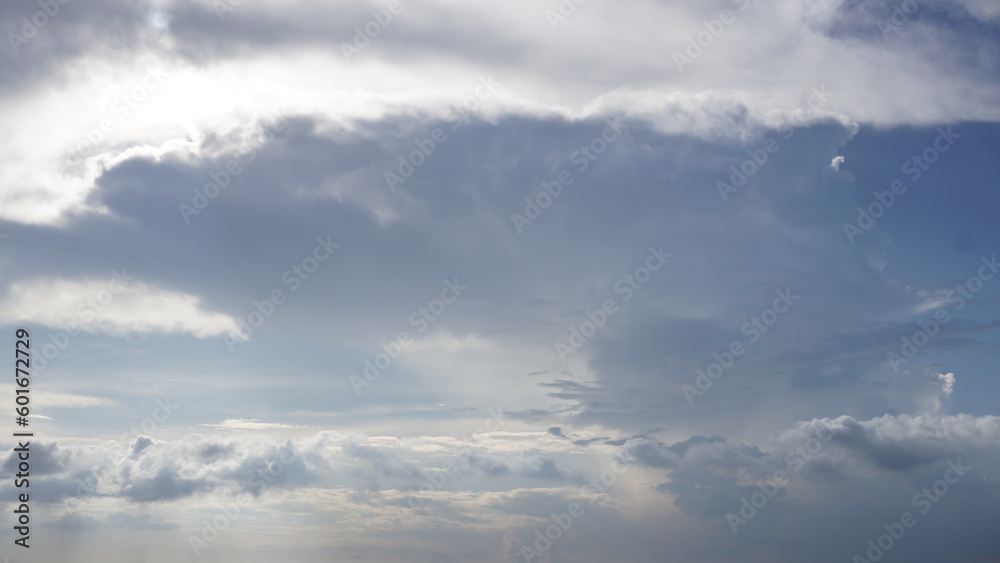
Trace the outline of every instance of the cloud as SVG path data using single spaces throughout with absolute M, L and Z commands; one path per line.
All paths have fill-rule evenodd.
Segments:
M 17 156 L 1 171 L 4 218 L 35 224 L 55 224 L 78 212 L 101 212 L 86 201 L 103 169 L 136 155 L 158 156 L 175 149 L 198 154 L 210 147 L 204 141 L 221 138 L 244 124 L 299 112 L 348 130 L 363 128 L 365 122 L 402 114 L 452 115 L 454 106 L 490 120 L 524 114 L 539 118 L 625 114 L 648 121 L 667 133 L 686 133 L 706 140 L 745 139 L 762 124 L 774 127 L 796 115 L 886 126 L 997 119 L 1000 114 L 990 62 L 996 44 L 984 34 L 955 33 L 951 21 L 928 17 L 898 29 L 899 41 L 886 41 L 878 31 L 877 2 L 828 2 L 804 6 L 796 0 L 784 0 L 737 10 L 739 18 L 691 64 L 680 71 L 663 59 L 689 49 L 687 41 L 732 4 L 716 2 L 688 6 L 632 0 L 636 9 L 584 8 L 557 32 L 546 25 L 545 10 L 525 0 L 500 6 L 458 5 L 441 0 L 405 8 L 354 62 L 340 53 L 372 16 L 369 9 L 343 4 L 323 5 L 301 1 L 242 6 L 221 21 L 210 4 L 182 1 L 129 4 L 108 1 L 88 15 L 67 7 L 48 27 L 19 54 L 5 52 L 2 60 L 13 73 L 6 100 L 13 105 L 4 149 Z M 127 59 L 88 40 L 95 36 L 110 36 L 143 56 Z M 169 77 L 134 101 L 129 96 L 151 70 Z M 830 89 L 834 99 L 819 112 L 803 111 L 816 88 Z M 960 2 L 977 17 L 992 20 L 994 13 L 986 2 Z M 475 98 L 482 77 L 489 75 L 499 84 L 488 98 Z M 309 81 L 294 80 L 315 65 L 333 69 L 336 79 L 313 74 Z M 69 165 L 77 148 L 83 148 L 84 164 Z M 83 65 L 91 71 L 84 77 L 73 76 L 70 69 Z M 926 82 L 924 68 L 931 68 L 941 80 Z M 776 31 L 764 38 L 756 31 L 766 24 Z M 340 79 L 358 85 L 353 89 L 339 89 Z M 42 65 L 46 73 L 17 72 Z M 803 47 L 792 51 L 784 47 L 790 40 Z M 153 27 L 153 14 L 169 24 Z M 49 88 L 50 84 L 72 83 L 72 88 Z M 10 7 L 11 22 L 23 12 Z M 125 95 L 129 105 L 114 104 Z
M 889 415 L 865 421 L 858 421 L 850 417 L 842 417 L 802 422 L 781 436 L 784 441 L 796 440 L 825 431 L 832 434 L 832 444 L 844 453 L 842 461 L 845 467 L 858 462 L 883 470 L 900 471 L 980 450 L 991 450 L 1000 446 L 1000 418 L 993 416 L 976 417 L 968 415 L 935 416 L 929 415 L 893 417 Z
M 207 490 L 210 483 L 203 479 L 189 479 L 180 477 L 175 469 L 170 467 L 161 467 L 153 475 L 135 479 L 121 489 L 121 495 L 125 498 L 133 501 L 140 502 L 167 501 L 190 496 L 196 492 Z
M 405 545 L 420 533 L 447 538 L 452 522 L 471 535 L 465 539 L 478 545 L 501 524 L 511 535 L 511 546 L 532 545 L 535 529 L 549 525 L 549 515 L 564 512 L 571 503 L 579 503 L 585 511 L 572 525 L 577 532 L 560 541 L 560 551 L 587 548 L 596 555 L 617 552 L 640 558 L 644 552 L 639 546 L 678 542 L 682 537 L 715 538 L 723 547 L 745 555 L 756 553 L 753 543 L 742 543 L 743 534 L 770 534 L 781 526 L 800 535 L 795 553 L 813 553 L 864 535 L 866 520 L 835 533 L 822 525 L 830 511 L 813 512 L 817 501 L 847 511 L 842 490 L 860 488 L 867 491 L 864 501 L 869 511 L 898 511 L 900 492 L 918 491 L 953 459 L 975 468 L 952 493 L 941 513 L 966 510 L 988 517 L 982 498 L 990 490 L 991 463 L 1000 453 L 1000 422 L 994 417 L 924 415 L 919 417 L 883 417 L 860 421 L 846 417 L 801 421 L 766 442 L 747 444 L 720 437 L 693 436 L 671 444 L 649 437 L 630 438 L 620 449 L 601 447 L 603 454 L 555 461 L 563 453 L 545 449 L 545 444 L 564 445 L 567 440 L 535 441 L 535 451 L 510 452 L 480 444 L 473 453 L 462 453 L 460 443 L 430 457 L 417 441 L 392 444 L 382 437 L 361 438 L 325 432 L 285 443 L 248 437 L 222 439 L 195 435 L 171 442 L 140 436 L 123 450 L 121 445 L 32 444 L 62 459 L 58 464 L 38 459 L 42 470 L 36 486 L 49 491 L 63 490 L 82 501 L 56 519 L 53 525 L 63 530 L 171 530 L 185 527 L 185 521 L 168 515 L 240 507 L 240 518 L 232 523 L 235 534 L 266 514 L 283 513 L 293 519 L 335 514 L 355 514 L 344 533 L 347 547 L 361 537 L 390 537 L 388 545 Z M 740 509 L 740 499 L 758 492 L 760 483 L 772 484 L 779 469 L 790 476 L 738 536 L 730 535 L 724 516 Z M 617 451 L 628 462 L 613 481 L 615 495 L 599 494 L 587 478 L 608 468 L 609 456 Z M 595 540 L 621 542 L 624 527 L 645 541 L 615 548 Z M 468 470 L 430 476 L 440 473 L 441 460 L 468 463 Z M 635 510 L 658 515 L 635 528 L 625 525 Z M 501 489 L 487 492 L 465 485 L 484 476 Z M 92 483 L 94 488 L 73 491 L 69 484 Z M 442 485 L 418 490 L 414 484 L 425 481 Z M 372 483 L 364 476 L 374 470 L 381 479 Z M 141 517 L 130 507 L 146 507 Z M 969 552 L 982 548 L 973 540 Z M 674 533 L 655 532 L 665 526 Z
M 474 452 L 464 455 L 465 459 L 472 468 L 478 469 L 493 477 L 511 473 L 536 479 L 559 481 L 566 481 L 570 479 L 570 475 L 563 469 L 559 467 L 553 458 L 542 455 L 534 455 L 523 453 L 514 454 L 510 453 L 500 454 L 494 454 L 483 452 Z
M 127 274 L 116 272 L 108 281 L 92 280 L 36 279 L 12 283 L 0 308 L 0 316 L 6 323 L 31 322 L 65 330 L 72 336 L 80 331 L 121 336 L 137 333 L 186 333 L 200 338 L 237 333 L 237 324 L 232 317 L 202 310 L 198 296 L 166 290 L 131 280 Z
M 950 5 L 962 7 L 967 13 L 980 20 L 988 21 L 1000 18 L 1000 9 L 997 5 L 986 0 L 938 0 L 937 4 L 945 6 Z
M 106 398 L 73 393 L 69 393 L 50 390 L 46 390 L 45 394 L 39 394 L 34 401 L 36 406 L 43 411 L 50 409 L 81 409 L 115 407 L 120 405 L 117 401 Z M 0 393 L 7 393 L 12 396 L 15 394 L 15 385 L 0 385 Z M 51 419 L 51 418 L 33 411 L 30 416 L 34 418 Z
M 277 430 L 295 428 L 305 428 L 300 426 L 292 425 L 281 423 L 272 423 L 262 422 L 257 419 L 244 419 L 228 419 L 216 424 L 203 424 L 203 426 L 216 428 L 222 430 L 248 431 L 265 430 Z
M 46 440 L 32 439 L 32 498 L 51 519 L 37 522 L 116 553 L 87 553 L 91 559 L 180 560 L 190 556 L 185 539 L 236 505 L 240 515 L 212 547 L 219 559 L 489 561 L 517 558 L 577 502 L 585 511 L 537 561 L 657 561 L 843 561 L 959 459 L 974 467 L 891 554 L 901 560 L 992 560 L 1000 428 L 993 413 L 997 310 L 988 243 L 1000 239 L 988 180 L 999 173 L 993 153 L 999 118 L 997 8 L 977 0 L 923 0 L 912 14 L 881 0 L 562 3 L 574 14 L 552 26 L 545 6 L 523 0 L 490 4 L 427 0 L 384 19 L 384 4 L 294 0 L 245 2 L 220 16 L 212 2 L 106 0 L 63 5 L 32 41 L 0 54 L 4 164 L 0 168 L 0 324 L 32 327 L 32 349 L 66 351 L 53 370 L 33 380 L 32 408 L 61 410 L 39 418 Z M 734 535 L 726 518 L 763 493 L 768 504 Z M 138 383 L 179 406 L 142 406 L 121 393 Z M 0 6 L 12 33 L 40 7 Z M 926 342 L 900 364 L 887 359 L 922 330 Z M 851 237 L 844 230 L 877 203 L 883 212 Z M 376 22 L 380 32 L 347 57 L 344 49 Z M 221 341 L 252 326 L 253 335 L 227 354 Z M 87 439 L 129 427 L 129 442 Z M 319 261 L 315 245 L 336 240 L 337 252 Z M 650 268 L 651 252 L 671 255 L 661 269 Z M 468 287 L 453 301 L 442 292 L 450 283 Z M 80 552 L 39 554 L 44 560 L 70 560 Z M 12 448 L 3 454 L 8 472 L 20 462 Z M 359 396 L 351 385 L 360 374 L 370 383 Z M 940 150 L 939 126 L 956 145 Z M 72 540 L 42 549 L 79 549 Z

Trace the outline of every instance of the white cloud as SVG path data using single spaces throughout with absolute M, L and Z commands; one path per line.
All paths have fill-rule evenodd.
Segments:
M 53 223 L 67 212 L 89 209 L 85 199 L 102 168 L 134 147 L 162 147 L 229 131 L 242 124 L 292 113 L 313 115 L 342 126 L 401 112 L 443 115 L 473 95 L 483 76 L 494 76 L 497 91 L 475 105 L 482 115 L 582 116 L 603 107 L 620 113 L 633 108 L 667 130 L 719 137 L 741 136 L 749 125 L 764 122 L 770 111 L 792 111 L 804 105 L 812 87 L 823 84 L 836 94 L 825 111 L 848 120 L 885 126 L 946 121 L 1000 119 L 996 85 L 973 68 L 965 68 L 929 55 L 960 52 L 945 31 L 929 26 L 905 26 L 899 34 L 923 33 L 909 42 L 859 41 L 827 36 L 827 24 L 877 32 L 875 22 L 859 18 L 839 0 L 802 4 L 797 0 L 751 4 L 683 73 L 672 67 L 670 53 L 685 51 L 686 38 L 702 31 L 703 22 L 718 16 L 717 6 L 735 8 L 732 4 L 693 5 L 632 0 L 638 9 L 585 6 L 555 33 L 545 22 L 544 8 L 526 0 L 502 5 L 437 1 L 407 7 L 355 62 L 345 62 L 339 45 L 355 35 L 351 22 L 363 25 L 370 15 L 346 4 L 320 8 L 305 1 L 242 7 L 220 27 L 236 41 L 249 40 L 255 24 L 270 27 L 279 48 L 246 48 L 237 56 L 179 35 L 194 31 L 178 23 L 216 19 L 209 5 L 175 4 L 158 13 L 170 20 L 178 9 L 186 18 L 172 18 L 172 34 L 146 36 L 139 55 L 125 63 L 86 49 L 73 66 L 83 69 L 68 87 L 39 86 L 7 96 L 2 149 L 8 156 L 0 173 L 0 216 L 20 222 Z M 160 68 L 165 77 L 126 113 L 116 101 L 142 84 L 150 68 Z M 998 8 L 984 0 L 960 0 L 969 11 L 981 18 L 996 18 Z M 88 166 L 52 168 L 78 146 L 83 146 Z M 450 30 L 460 37 L 473 32 L 483 44 L 471 49 L 434 38 L 449 37 Z M 206 57 L 195 66 L 171 55 L 182 46 Z M 106 119 L 112 125 L 95 144 L 86 142 Z M 523 52 L 545 52 L 546 57 L 512 59 Z M 131 24 L 146 29 L 149 10 Z M 511 55 L 486 57 L 498 49 Z M 464 27 L 471 21 L 479 22 L 471 32 Z
M 274 423 L 262 422 L 257 419 L 241 419 L 228 419 L 216 424 L 202 424 L 202 426 L 215 428 L 221 430 L 247 431 L 272 430 L 284 430 L 296 428 L 305 428 L 307 427 L 286 424 L 282 423 Z
M 123 272 L 116 272 L 107 280 L 34 279 L 16 282 L 9 286 L 4 300 L 0 304 L 0 319 L 7 323 L 30 322 L 65 330 L 72 336 L 79 329 L 87 332 L 122 336 L 134 333 L 187 333 L 200 338 L 237 333 L 236 320 L 223 314 L 206 311 L 201 308 L 199 298 L 193 295 L 159 288 L 137 281 Z

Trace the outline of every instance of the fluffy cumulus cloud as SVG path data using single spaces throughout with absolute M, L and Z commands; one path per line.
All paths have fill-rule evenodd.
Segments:
M 179 440 L 156 440 L 142 434 L 129 443 L 61 446 L 53 443 L 36 443 L 32 454 L 41 500 L 55 516 L 47 524 L 54 532 L 71 534 L 97 530 L 138 530 L 162 532 L 180 541 L 185 529 L 195 550 L 209 549 L 218 533 L 232 541 L 249 541 L 270 517 L 301 526 L 316 518 L 338 520 L 334 534 L 343 553 L 361 550 L 368 536 L 380 538 L 388 552 L 407 549 L 422 534 L 441 542 L 456 541 L 486 552 L 489 560 L 555 553 L 594 562 L 610 558 L 656 560 L 640 546 L 623 543 L 626 538 L 665 539 L 680 543 L 685 533 L 716 542 L 735 557 L 753 556 L 760 542 L 783 540 L 798 553 L 829 561 L 868 549 L 864 537 L 881 535 L 881 525 L 908 511 L 927 529 L 952 528 L 947 519 L 967 510 L 978 519 L 967 524 L 976 537 L 960 548 L 917 539 L 899 547 L 911 555 L 928 551 L 972 561 L 991 550 L 987 530 L 998 511 L 985 497 L 993 488 L 990 475 L 1000 453 L 999 420 L 992 416 L 887 416 L 861 421 L 846 416 L 800 422 L 757 444 L 697 435 L 670 445 L 651 437 L 624 438 L 618 446 L 570 446 L 524 434 L 517 454 L 490 447 L 487 435 L 473 442 L 449 441 L 429 436 L 406 439 L 325 432 L 287 441 L 252 439 L 245 435 L 191 435 Z M 854 512 L 855 517 L 830 529 L 828 510 Z M 219 519 L 206 536 L 198 521 L 207 517 Z M 859 534 L 855 546 L 841 543 L 846 532 Z M 9 452 L 4 468 L 16 468 L 17 452 Z M 656 515 L 658 522 L 635 521 L 636 514 Z M 593 469 L 578 472 L 565 467 L 573 462 Z M 546 531 L 551 524 L 569 528 L 560 532 Z M 857 496 L 845 499 L 845 488 Z
M 45 560 L 229 561 L 664 561 L 948 561 L 982 563 L 995 560 L 1000 431 L 994 400 L 1000 230 L 992 181 L 1000 171 L 992 150 L 1000 133 L 999 10 L 986 0 L 705 0 L 698 2 L 386 2 L 101 1 L 2 5 L 0 184 L 0 326 L 31 334 L 30 481 L 33 550 Z M 21 471 L 23 443 L 6 441 L 1 465 L 9 476 Z M 0 484 L 4 499 L 24 491 L 12 477 Z M 0 388 L 12 398 L 22 383 Z

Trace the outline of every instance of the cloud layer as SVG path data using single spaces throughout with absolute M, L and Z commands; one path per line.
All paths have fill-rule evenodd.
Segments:
M 0 51 L 0 125 L 0 325 L 30 330 L 33 349 L 31 490 L 44 560 L 228 561 L 663 561 L 838 561 L 887 559 L 984 563 L 1000 557 L 994 531 L 1000 427 L 995 408 L 1000 223 L 996 222 L 998 9 L 979 0 L 862 1 L 738 0 L 531 3 L 227 1 L 159 0 L 0 7 L 9 48 Z M 917 522 L 884 548 L 905 511 Z M 4 471 L 17 469 L 16 443 L 5 443 Z

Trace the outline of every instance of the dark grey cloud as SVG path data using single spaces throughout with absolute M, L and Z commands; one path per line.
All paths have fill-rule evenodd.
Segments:
M 55 474 L 65 470 L 69 456 L 65 451 L 60 451 L 57 443 L 51 442 L 38 442 L 27 438 L 24 442 L 19 442 L 18 449 L 24 444 L 28 446 L 21 451 L 12 450 L 3 463 L 3 469 L 12 474 L 19 472 L 19 464 L 26 460 L 33 474 L 42 476 Z
M 511 474 L 535 479 L 568 482 L 571 478 L 571 473 L 557 464 L 556 460 L 549 456 L 522 452 L 514 454 L 507 454 L 483 452 L 471 452 L 462 456 L 471 469 L 479 470 L 491 476 L 500 476 Z
M 167 501 L 190 496 L 194 493 L 208 489 L 209 483 L 203 479 L 189 479 L 179 476 L 176 467 L 161 467 L 154 476 L 135 480 L 122 489 L 121 493 L 124 497 L 137 502 Z

